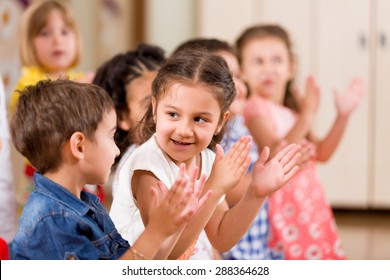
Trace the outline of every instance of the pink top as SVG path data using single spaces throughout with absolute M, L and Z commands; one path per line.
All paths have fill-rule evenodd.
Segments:
M 338 236 L 335 222 L 331 208 L 326 199 L 325 194 L 316 170 L 315 160 L 312 158 L 305 168 L 300 170 L 288 183 L 279 190 L 272 194 L 269 199 L 269 220 L 271 230 L 269 244 L 270 247 L 283 253 L 286 259 L 346 259 Z M 270 122 L 278 138 L 282 139 L 287 135 L 294 125 L 297 119 L 296 114 L 288 108 L 271 102 L 261 97 L 255 96 L 251 96 L 248 100 L 244 112 L 246 124 L 253 118 L 261 118 Z

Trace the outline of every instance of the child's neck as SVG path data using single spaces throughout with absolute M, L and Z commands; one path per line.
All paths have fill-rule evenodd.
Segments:
M 282 105 L 283 105 L 284 97 L 284 93 L 276 95 L 274 94 L 269 94 L 257 93 L 257 96 L 259 96 L 269 101 L 270 101 L 275 104 Z
M 51 79 L 55 79 L 64 78 L 66 76 L 66 72 L 64 71 L 61 71 L 57 72 L 49 72 L 45 74 Z
M 66 168 L 60 168 L 59 170 L 52 172 L 47 172 L 43 174 L 46 177 L 56 183 L 60 185 L 66 189 L 78 198 L 80 198 L 80 194 L 86 183 L 82 182 L 81 181 L 79 177 L 76 173 L 65 169 Z M 70 177 L 69 174 L 73 174 Z

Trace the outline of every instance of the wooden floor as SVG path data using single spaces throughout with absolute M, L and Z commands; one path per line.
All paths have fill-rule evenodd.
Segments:
M 345 210 L 339 210 L 335 209 L 334 213 L 339 232 L 347 258 L 354 260 L 390 260 L 390 211 Z

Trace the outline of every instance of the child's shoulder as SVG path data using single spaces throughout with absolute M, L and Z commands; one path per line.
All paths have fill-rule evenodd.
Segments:
M 208 148 L 204 150 L 203 150 L 201 154 L 202 160 L 202 173 L 207 175 L 206 176 L 208 177 L 212 169 L 215 159 L 215 152 Z
M 159 146 L 154 136 L 152 136 L 149 140 L 134 149 L 130 156 L 126 159 L 127 163 L 134 166 L 145 165 L 149 165 L 149 164 L 153 165 L 162 163 L 166 163 L 167 159 L 163 151 Z

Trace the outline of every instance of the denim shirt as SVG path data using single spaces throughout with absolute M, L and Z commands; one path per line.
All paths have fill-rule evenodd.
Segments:
M 48 259 L 118 259 L 130 247 L 129 243 L 121 237 L 103 206 L 95 195 L 82 191 L 80 199 L 61 186 L 38 173 L 34 173 L 35 189 L 30 195 L 19 222 L 18 233 L 10 245 L 11 259 L 37 259 L 41 260 Z

